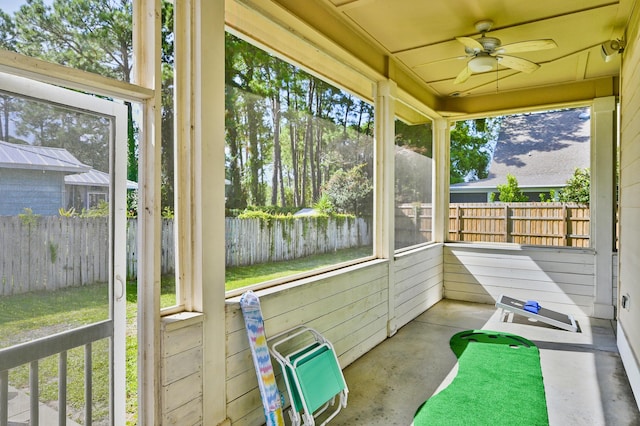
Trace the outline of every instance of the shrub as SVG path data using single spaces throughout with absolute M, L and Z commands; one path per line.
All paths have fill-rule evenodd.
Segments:
M 313 207 L 316 211 L 327 214 L 330 214 L 334 212 L 334 206 L 327 194 L 325 193 L 320 197 Z
M 109 213 L 109 203 L 101 199 L 98 204 L 88 210 L 83 210 L 80 216 L 83 217 L 107 217 Z
M 18 215 L 23 225 L 30 227 L 36 224 L 40 215 L 36 214 L 34 214 L 31 208 L 23 208 L 23 213 L 19 214 Z
M 590 201 L 590 169 L 586 168 L 584 169 L 576 168 L 572 177 L 567 182 L 567 186 L 560 191 L 559 200 L 565 202 L 572 202 L 588 204 Z
M 507 174 L 507 184 L 497 185 L 497 188 L 499 192 L 499 201 L 504 202 L 524 202 L 528 201 L 528 197 L 524 195 L 518 186 L 518 183 L 516 177 L 510 174 Z

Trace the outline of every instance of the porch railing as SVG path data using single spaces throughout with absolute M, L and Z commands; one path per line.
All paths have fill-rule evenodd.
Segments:
M 29 425 L 39 425 L 40 402 L 39 381 L 39 361 L 50 356 L 58 355 L 58 425 L 63 426 L 67 424 L 67 352 L 72 349 L 84 346 L 84 425 L 92 425 L 93 384 L 92 343 L 113 336 L 113 320 L 104 321 L 62 332 L 6 348 L 0 350 L 0 426 L 8 426 L 9 422 L 9 370 L 29 364 Z

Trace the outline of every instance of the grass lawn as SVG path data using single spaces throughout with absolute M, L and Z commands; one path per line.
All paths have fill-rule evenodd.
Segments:
M 106 283 L 46 292 L 36 292 L 0 298 L 0 347 L 5 347 L 95 322 L 108 319 L 108 289 Z M 109 395 L 108 340 L 103 340 L 92 343 L 93 396 L 94 394 L 93 417 L 96 422 L 108 416 L 109 409 L 108 400 Z M 77 421 L 84 419 L 84 347 L 68 350 L 67 357 L 67 384 L 68 414 Z M 39 382 L 40 400 L 45 401 L 58 401 L 58 355 L 39 360 Z M 9 376 L 9 383 L 16 388 L 28 390 L 29 378 L 29 366 L 25 365 L 11 370 Z
M 108 319 L 108 289 L 105 283 L 52 291 L 36 292 L 0 298 L 0 348 L 6 347 L 91 323 Z M 328 254 L 290 261 L 240 267 L 226 268 L 226 289 L 230 290 L 261 282 L 299 273 L 366 256 L 372 252 L 370 248 L 343 250 Z M 137 286 L 135 280 L 127 283 L 126 377 L 127 425 L 137 425 Z M 102 424 L 109 414 L 109 345 L 106 339 L 92 343 L 93 390 L 93 424 Z M 67 409 L 69 416 L 79 423 L 83 423 L 84 411 L 84 347 L 69 350 L 67 364 Z M 39 360 L 39 388 L 41 401 L 52 401 L 52 407 L 58 402 L 58 355 Z M 11 370 L 9 376 L 10 385 L 28 392 L 29 382 L 29 366 L 25 365 Z M 175 304 L 175 277 L 164 276 L 161 285 L 161 307 L 167 307 Z
M 301 273 L 360 258 L 370 256 L 372 251 L 371 247 L 361 247 L 363 248 L 345 249 L 326 254 L 307 257 L 290 261 L 274 262 L 248 266 L 230 267 L 226 269 L 225 278 L 225 287 L 226 291 L 244 287 L 254 284 L 279 278 L 290 275 Z

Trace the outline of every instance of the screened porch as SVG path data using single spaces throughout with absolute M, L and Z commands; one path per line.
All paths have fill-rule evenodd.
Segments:
M 97 292 L 102 316 L 80 326 L 69 319 L 69 329 L 43 328 L 44 334 L 0 348 L 0 426 L 14 422 L 73 424 L 66 406 L 67 350 L 83 353 L 85 404 L 76 410 L 78 423 L 161 425 L 263 425 L 265 420 L 239 299 L 248 289 L 260 296 L 267 337 L 302 324 L 315 328 L 332 341 L 350 391 L 348 406 L 331 424 L 367 425 L 410 424 L 416 408 L 454 375 L 455 357 L 447 345 L 451 335 L 465 329 L 495 329 L 519 334 L 540 346 L 550 424 L 638 424 L 640 385 L 640 286 L 636 278 L 640 270 L 640 148 L 640 53 L 638 0 L 573 2 L 366 0 L 136 0 L 113 5 L 131 30 L 123 57 L 126 78 L 88 61 L 73 62 L 74 55 L 40 57 L 35 50 L 9 44 L 0 50 L 0 93 L 7 99 L 39 103 L 94 118 L 103 138 L 96 149 L 83 132 L 77 153 L 99 161 L 109 177 L 108 204 L 103 212 L 104 233 L 75 243 L 85 255 L 95 243 L 102 260 L 73 265 L 51 235 L 15 257 L 2 233 L 2 297 L 15 296 L 17 276 L 33 264 L 53 277 L 36 283 L 48 292 L 52 281 L 89 267 L 103 274 Z M 450 207 L 452 186 L 457 180 L 489 178 L 455 165 L 485 147 L 471 143 L 497 117 L 586 108 L 590 116 L 572 136 L 590 165 L 588 223 L 580 232 L 564 232 L 564 244 L 539 244 L 508 239 L 501 241 L 455 239 Z M 230 269 L 230 254 L 243 238 L 254 246 L 236 261 L 263 254 L 266 266 L 299 241 L 301 254 L 315 243 L 331 255 L 337 240 L 359 246 L 349 256 L 230 289 Z M 339 214 L 294 228 L 294 218 L 279 220 L 248 209 L 253 202 L 317 211 L 333 180 L 361 182 L 362 197 L 338 206 Z M 544 307 L 575 316 L 581 328 L 577 334 L 517 318 L 505 322 L 494 304 L 501 294 L 539 301 Z M 39 360 L 56 356 L 57 388 L 45 403 L 38 393 Z M 407 205 L 430 210 L 418 240 L 399 244 L 400 222 L 417 223 L 418 213 L 397 214 Z M 14 391 L 7 372 L 21 366 L 26 372 L 22 418 L 12 417 Z M 12 221 L 32 238 L 41 213 L 20 211 Z M 255 227 L 232 234 L 230 223 L 244 213 Z M 95 350 L 103 352 L 105 376 L 91 377 Z M 37 138 L 13 130 L 11 144 L 32 144 Z M 287 93 L 303 108 L 286 110 L 275 108 Z M 96 383 L 103 388 L 99 422 L 95 420 L 96 399 L 91 392 Z M 410 169 L 397 158 L 407 149 L 420 158 Z M 85 222 L 61 206 L 59 222 Z M 128 237 L 127 215 L 137 215 L 137 236 Z M 281 248 L 262 234 L 267 229 L 280 231 Z M 461 127 L 471 149 L 457 153 Z M 129 275 L 127 252 L 135 252 L 135 278 Z M 325 93 L 343 103 L 322 110 Z M 137 183 L 137 199 L 126 198 L 128 181 Z M 127 322 L 127 299 L 135 299 L 135 315 Z M 14 199 L 27 199 L 19 183 L 11 188 Z M 163 221 L 172 221 L 173 239 L 169 244 Z M 332 151 L 317 148 L 330 136 Z M 120 52 L 105 61 L 107 67 L 120 60 Z M 132 158 L 136 162 L 137 180 L 130 178 Z M 523 150 L 513 163 L 535 155 Z M 530 191 L 550 195 L 550 185 Z M 316 236 L 330 228 L 333 240 Z M 73 287 L 87 285 L 80 273 Z M 569 145 L 551 135 L 548 143 Z M 547 159 L 550 175 L 559 165 Z M 517 215 L 505 208 L 504 220 Z M 132 379 L 136 392 L 127 393 Z M 41 253 L 30 263 L 30 253 Z

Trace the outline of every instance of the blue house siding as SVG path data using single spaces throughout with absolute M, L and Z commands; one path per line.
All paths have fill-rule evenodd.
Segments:
M 43 215 L 58 215 L 58 209 L 65 206 L 65 186 L 64 177 L 66 173 L 58 171 L 26 170 L 6 168 L 0 168 L 0 215 L 16 215 L 24 212 L 24 208 L 31 208 L 33 213 Z

